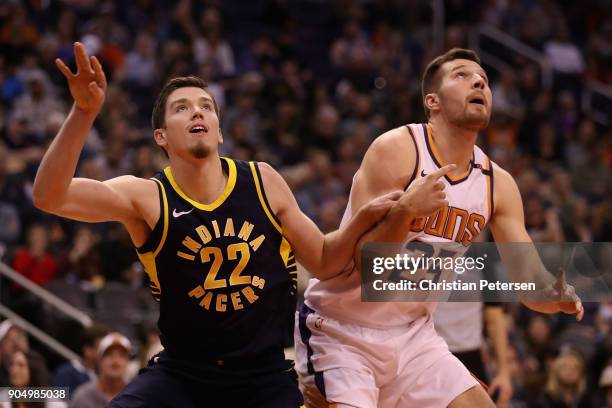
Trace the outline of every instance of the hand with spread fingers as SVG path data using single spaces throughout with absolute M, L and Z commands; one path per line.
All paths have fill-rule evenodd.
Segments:
M 55 62 L 58 68 L 66 78 L 68 82 L 70 91 L 74 99 L 76 108 L 86 113 L 97 114 L 101 109 L 104 102 L 107 83 L 101 64 L 95 56 L 89 57 L 85 47 L 81 42 L 75 42 L 74 49 L 77 71 L 74 75 L 61 59 L 57 58 Z

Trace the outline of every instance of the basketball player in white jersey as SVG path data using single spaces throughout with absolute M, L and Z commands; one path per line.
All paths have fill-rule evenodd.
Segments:
M 404 194 L 379 225 L 362 238 L 362 242 L 405 242 L 414 240 L 445 243 L 461 255 L 488 222 L 496 242 L 532 242 L 525 229 L 522 201 L 518 188 L 511 175 L 491 162 L 475 144 L 478 132 L 489 124 L 492 97 L 487 77 L 476 54 L 471 50 L 453 49 L 433 60 L 425 71 L 422 84 L 423 101 L 429 120 L 427 124 L 412 124 L 391 130 L 377 138 L 369 148 L 353 181 L 349 205 L 342 221 L 343 225 L 370 198 L 398 189 L 410 191 L 423 183 L 429 183 L 448 162 L 456 165 L 436 183 L 437 191 L 421 197 L 421 201 L 446 202 L 436 213 L 423 213 L 416 209 L 410 194 Z M 495 406 L 488 395 L 457 358 L 450 353 L 446 344 L 435 332 L 432 319 L 435 303 L 382 302 L 366 303 L 360 300 L 359 273 L 352 273 L 325 281 L 311 279 L 305 294 L 305 304 L 296 321 L 296 366 L 308 407 L 328 406 L 365 408 L 386 407 L 466 408 Z M 546 313 L 576 313 L 579 320 L 583 315 L 582 305 L 571 287 L 560 276 L 554 284 L 550 301 L 539 303 L 524 302 L 529 308 Z

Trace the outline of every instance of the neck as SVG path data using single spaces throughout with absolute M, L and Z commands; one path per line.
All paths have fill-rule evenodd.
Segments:
M 107 394 L 111 399 L 119 393 L 123 389 L 125 385 L 124 381 L 120 378 L 114 379 L 116 378 L 110 378 L 106 377 L 101 379 L 98 385 L 99 390 L 105 394 Z
M 204 204 L 211 203 L 219 196 L 225 187 L 227 178 L 224 174 L 219 156 L 215 154 L 196 163 L 184 160 L 171 160 L 171 165 L 172 173 L 176 181 L 184 192 L 192 199 Z
M 459 127 L 450 123 L 442 117 L 430 118 L 429 124 L 432 135 L 432 141 L 435 145 L 440 158 L 444 162 L 440 165 L 456 164 L 457 168 L 449 174 L 453 176 L 465 174 L 470 168 L 470 162 L 473 157 L 473 150 L 477 139 L 478 131 Z

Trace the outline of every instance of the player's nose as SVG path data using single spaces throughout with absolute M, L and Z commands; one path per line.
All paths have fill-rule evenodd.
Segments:
M 195 108 L 191 119 L 193 120 L 196 119 L 202 119 L 204 118 L 203 109 L 197 108 Z
M 481 75 L 477 74 L 476 73 L 473 77 L 473 82 L 472 84 L 473 88 L 478 89 L 484 89 L 486 83 L 484 79 Z

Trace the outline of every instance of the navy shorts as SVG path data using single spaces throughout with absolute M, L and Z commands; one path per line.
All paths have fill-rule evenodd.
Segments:
M 138 374 L 110 403 L 107 407 L 114 408 L 172 408 L 176 407 L 185 408 L 249 407 L 256 408 L 298 408 L 302 406 L 303 402 L 302 396 L 298 388 L 297 375 L 291 366 L 287 369 L 258 375 L 242 376 L 233 376 L 231 380 L 217 376 L 207 378 L 186 377 L 156 359 L 144 368 Z

